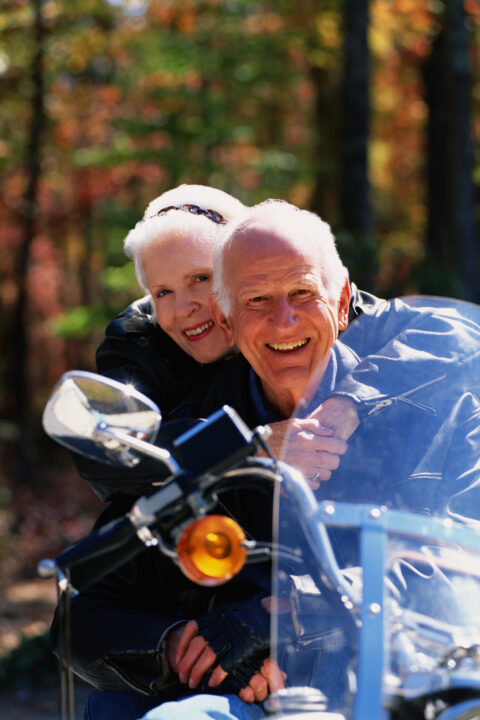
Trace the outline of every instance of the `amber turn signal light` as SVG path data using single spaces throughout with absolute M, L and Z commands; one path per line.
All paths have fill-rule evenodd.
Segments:
M 247 552 L 243 544 L 246 538 L 242 528 L 231 518 L 221 515 L 208 515 L 193 521 L 182 531 L 177 546 L 177 555 L 180 568 L 189 579 L 199 584 L 208 586 L 221 584 L 227 581 L 241 570 L 246 560 Z

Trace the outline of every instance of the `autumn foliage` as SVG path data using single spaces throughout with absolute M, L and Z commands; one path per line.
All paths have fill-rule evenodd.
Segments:
M 369 84 L 367 102 L 369 133 L 363 140 L 368 151 L 368 198 L 371 226 L 360 242 L 346 220 L 340 197 L 341 182 L 355 169 L 342 163 L 343 94 L 349 47 L 345 31 L 348 2 L 216 0 L 76 0 L 6 0 L 0 13 L 0 85 L 3 106 L 0 115 L 0 327 L 3 347 L 0 356 L 1 438 L 15 474 L 19 434 L 31 433 L 30 454 L 40 462 L 44 437 L 40 428 L 40 414 L 51 387 L 66 368 L 94 368 L 94 353 L 107 321 L 138 294 L 132 270 L 123 257 L 122 240 L 154 195 L 181 182 L 202 182 L 223 188 L 250 204 L 275 195 L 320 212 L 335 228 L 340 248 L 355 279 L 369 283 L 370 290 L 387 295 L 431 290 L 436 287 L 424 266 L 431 250 L 428 244 L 427 160 L 429 108 L 425 92 L 425 69 L 436 44 L 459 12 L 466 33 L 455 51 L 457 58 L 468 58 L 469 106 L 466 118 L 472 149 L 480 137 L 480 7 L 475 0 L 365 0 Z M 459 269 L 448 265 L 449 294 L 469 295 Z M 473 156 L 468 178 L 478 217 L 479 152 Z M 444 97 L 444 113 L 457 112 Z M 469 249 L 474 264 L 478 246 Z M 456 247 L 461 237 L 450 238 Z

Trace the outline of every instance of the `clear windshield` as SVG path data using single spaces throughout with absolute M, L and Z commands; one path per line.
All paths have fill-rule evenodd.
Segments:
M 327 369 L 308 389 L 284 442 L 283 460 L 292 467 L 276 497 L 276 534 L 281 550 L 275 563 L 274 594 L 281 598 L 274 620 L 275 657 L 288 676 L 287 685 L 316 687 L 318 708 L 356 720 L 370 720 L 411 699 L 440 698 L 443 692 L 456 687 L 480 687 L 480 394 L 480 307 L 442 299 L 416 298 L 385 306 L 384 312 L 359 317 L 341 336 Z M 358 427 L 346 438 L 347 448 L 329 479 L 318 481 L 306 454 L 297 452 L 304 422 L 331 396 L 352 400 L 358 415 Z M 311 432 L 311 446 L 321 441 Z

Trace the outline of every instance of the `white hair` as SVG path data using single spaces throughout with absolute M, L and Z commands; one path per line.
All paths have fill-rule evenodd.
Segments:
M 194 240 L 199 236 L 211 238 L 213 243 L 229 222 L 244 215 L 246 208 L 241 202 L 224 191 L 209 186 L 184 184 L 165 192 L 150 202 L 145 211 L 144 216 L 127 235 L 124 241 L 124 249 L 126 256 L 133 260 L 137 279 L 144 292 L 149 293 L 142 261 L 142 250 L 148 245 L 162 241 L 162 239 L 176 234 L 180 235 L 187 234 Z M 153 299 L 151 303 L 153 314 L 155 310 Z
M 233 196 L 224 191 L 210 186 L 183 184 L 175 188 L 166 191 L 152 201 L 147 207 L 144 214 L 144 220 L 155 215 L 166 207 L 173 205 L 174 206 L 185 204 L 194 204 L 205 210 L 212 210 L 220 213 L 227 222 L 229 222 L 245 212 L 246 206 Z
M 225 274 L 225 256 L 237 238 L 244 236 L 256 228 L 273 228 L 289 233 L 294 237 L 299 233 L 318 248 L 319 267 L 323 283 L 330 299 L 338 301 L 345 283 L 348 278 L 348 271 L 341 261 L 330 226 L 313 212 L 302 210 L 284 200 L 267 200 L 250 208 L 245 215 L 229 225 L 219 237 L 215 246 L 213 272 L 213 295 L 224 316 L 229 317 L 232 305 L 232 298 Z

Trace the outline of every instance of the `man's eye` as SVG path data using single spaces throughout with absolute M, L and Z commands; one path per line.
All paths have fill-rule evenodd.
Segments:
M 304 289 L 299 289 L 295 290 L 293 294 L 297 296 L 303 296 L 308 295 L 310 294 L 310 290 L 303 288 Z
M 265 296 L 256 296 L 249 298 L 249 304 L 252 305 L 259 305 L 265 302 L 266 300 Z
M 211 280 L 211 276 L 209 275 L 204 274 L 196 276 L 195 280 L 197 283 L 201 283 L 210 281 Z

